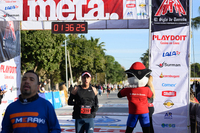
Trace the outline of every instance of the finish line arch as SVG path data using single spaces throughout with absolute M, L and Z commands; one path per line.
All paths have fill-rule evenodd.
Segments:
M 190 38 L 190 0 L 182 0 L 178 1 L 172 0 L 169 5 L 166 0 L 139 1 L 119 0 L 91 0 L 85 1 L 76 0 L 72 1 L 70 0 L 66 1 L 62 0 L 40 0 L 36 1 L 24 0 L 9 0 L 4 2 L 0 6 L 4 6 L 2 13 L 4 17 L 0 19 L 4 21 L 21 21 L 21 30 L 50 30 L 52 21 L 88 21 L 88 29 L 149 29 L 150 43 L 150 69 L 152 69 L 153 82 L 156 90 L 155 106 L 156 110 L 154 116 L 154 126 L 157 131 L 168 132 L 170 131 L 175 132 L 187 132 L 189 124 L 189 79 L 190 75 L 189 72 Z M 12 73 L 14 80 L 12 78 L 12 81 L 18 89 L 19 85 L 20 76 Z M 8 29 L 2 28 L 3 33 L 5 34 L 7 30 L 12 33 L 17 33 L 12 30 L 12 23 Z M 19 54 L 15 59 L 7 60 L 2 63 L 7 63 L 9 60 L 16 64 L 16 60 L 20 60 Z M 20 66 L 15 64 L 10 65 L 17 68 L 16 69 L 20 74 Z M 173 84 L 173 87 L 167 87 L 162 84 Z M 13 6 L 9 3 L 14 3 L 18 6 Z M 4 75 L 5 69 L 2 69 L 2 75 Z M 5 64 L 6 68 L 11 64 Z M 4 104 L 0 106 L 5 106 L 9 103 Z M 5 78 L 1 80 L 7 82 Z M 149 2 L 154 6 L 150 6 Z M 14 35 L 10 38 L 15 38 Z M 169 116 L 169 111 L 172 116 Z M 169 10 L 163 10 L 165 9 L 171 9 Z

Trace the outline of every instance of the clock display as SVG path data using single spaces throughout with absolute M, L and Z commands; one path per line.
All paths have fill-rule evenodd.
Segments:
M 52 33 L 88 33 L 88 26 L 87 22 L 52 22 L 52 29 L 51 27 Z

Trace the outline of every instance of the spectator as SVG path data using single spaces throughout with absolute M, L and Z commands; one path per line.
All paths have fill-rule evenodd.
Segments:
M 39 93 L 45 93 L 44 83 L 41 83 L 41 85 L 39 89 Z
M 109 96 L 111 88 L 109 84 L 107 86 L 107 98 L 109 98 Z
M 2 98 L 3 100 L 3 95 L 8 91 L 4 90 L 5 91 L 0 90 L 0 105 L 1 103 Z
M 195 97 L 192 87 L 190 90 L 190 102 L 197 103 L 199 103 L 198 99 Z
M 33 71 L 31 70 L 32 71 L 27 71 L 22 78 L 21 86 L 20 91 L 21 91 L 21 95 L 19 95 L 19 99 L 9 105 L 8 106 L 5 112 L 5 116 L 3 117 L 2 126 L 2 132 L 0 133 L 60 133 L 61 131 L 55 111 L 51 103 L 48 101 L 38 96 L 39 84 L 39 78 L 37 74 Z
M 198 94 L 197 90 L 198 86 L 199 86 L 199 82 L 198 81 L 194 81 L 192 85 L 193 93 L 194 91 L 194 96 L 197 97 L 197 92 Z
M 148 107 L 149 111 L 150 125 L 150 133 L 154 133 L 153 123 L 152 118 L 152 116 L 154 112 L 154 108 L 153 101 L 155 97 L 155 90 L 153 84 L 153 78 L 150 74 L 149 80 L 147 84 L 147 85 L 150 89 L 152 91 L 153 95 L 151 98 L 148 98 Z
M 70 87 L 68 89 L 68 94 L 70 94 L 73 89 L 73 86 L 71 84 Z
M 102 85 L 98 84 L 98 93 L 101 97 L 102 95 L 102 93 L 101 86 Z

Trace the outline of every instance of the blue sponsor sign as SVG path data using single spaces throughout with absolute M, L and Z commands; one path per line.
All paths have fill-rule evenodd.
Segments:
M 47 92 L 49 93 L 45 93 L 45 99 L 49 101 L 49 102 L 53 104 L 52 96 L 52 92 Z
M 55 109 L 62 107 L 62 103 L 60 98 L 60 94 L 58 90 L 57 92 L 53 92 L 53 105 Z

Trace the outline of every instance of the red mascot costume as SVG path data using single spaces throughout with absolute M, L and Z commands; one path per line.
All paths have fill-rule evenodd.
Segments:
M 149 87 L 147 87 L 147 83 L 148 83 L 151 71 L 151 70 L 146 68 L 143 63 L 139 62 L 134 62 L 128 71 L 127 69 L 125 72 L 127 74 L 128 78 L 129 85 L 133 86 L 135 87 L 130 87 L 124 88 L 118 92 L 118 96 L 119 98 L 124 97 L 126 96 L 128 100 L 129 111 L 129 115 L 127 120 L 127 124 L 126 133 L 132 133 L 132 132 L 136 125 L 138 120 L 139 120 L 141 126 L 143 131 L 143 133 L 150 133 L 150 124 L 149 115 L 148 102 L 147 98 L 151 98 L 153 95 L 153 94 Z

